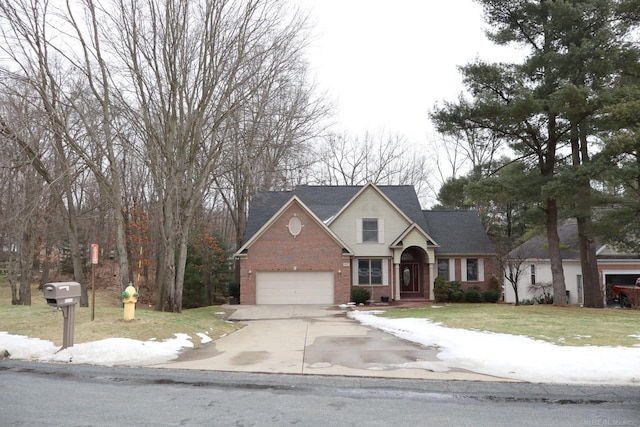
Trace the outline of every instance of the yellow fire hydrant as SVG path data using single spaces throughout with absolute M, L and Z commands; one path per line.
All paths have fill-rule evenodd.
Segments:
M 129 285 L 122 294 L 123 301 L 124 305 L 124 320 L 129 321 L 133 320 L 135 316 L 135 305 L 137 301 L 139 294 L 133 285 L 130 283 Z

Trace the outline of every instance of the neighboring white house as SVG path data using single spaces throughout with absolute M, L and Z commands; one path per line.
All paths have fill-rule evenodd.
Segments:
M 511 252 L 510 256 L 520 267 L 520 273 L 518 283 L 518 297 L 520 301 L 530 300 L 542 295 L 538 293 L 529 292 L 532 284 L 552 284 L 552 277 L 546 236 L 538 236 L 529 240 Z M 596 239 L 596 251 L 600 281 L 600 285 L 605 289 L 605 285 L 632 285 L 640 274 L 640 257 L 635 254 L 620 253 L 609 245 L 601 243 Z M 568 223 L 560 226 L 559 231 L 565 283 L 569 304 L 582 305 L 584 301 L 583 297 L 582 276 L 578 243 L 577 225 L 573 223 Z M 505 302 L 515 303 L 515 292 L 511 284 L 505 281 Z

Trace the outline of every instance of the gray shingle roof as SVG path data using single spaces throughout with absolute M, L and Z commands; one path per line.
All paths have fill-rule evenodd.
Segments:
M 577 224 L 565 224 L 558 227 L 558 232 L 561 244 L 561 258 L 568 260 L 580 259 L 578 244 Z M 546 235 L 536 236 L 528 240 L 512 251 L 511 254 L 514 256 L 537 259 L 549 259 L 548 241 Z
M 496 253 L 476 212 L 464 210 L 423 211 L 413 186 L 404 186 L 377 186 L 393 203 L 440 245 L 435 252 L 439 254 L 491 254 Z M 252 199 L 250 207 L 247 228 L 244 242 L 248 241 L 283 205 L 295 195 L 317 216 L 323 221 L 327 221 L 339 212 L 363 187 L 359 186 L 310 186 L 304 185 L 290 191 L 265 192 L 256 194 Z
M 324 222 L 336 215 L 364 186 L 314 186 L 302 185 L 291 191 L 282 191 L 258 193 L 253 197 L 250 205 L 248 221 L 244 241 L 248 241 L 283 205 L 295 195 L 317 216 Z M 426 223 L 414 187 L 406 185 L 400 186 L 386 186 L 382 185 L 377 187 L 383 193 L 401 210 L 413 221 L 426 231 Z
M 578 231 L 577 223 L 573 221 L 558 225 L 558 233 L 561 245 L 561 249 L 560 253 L 563 260 L 579 260 L 581 256 L 579 248 Z M 531 238 L 512 251 L 511 254 L 514 257 L 521 257 L 539 259 L 549 259 L 548 243 L 546 234 Z M 633 255 L 616 252 L 614 248 L 609 255 L 599 256 L 597 258 L 637 258 Z M 594 240 L 597 250 L 603 243 L 600 237 L 596 236 Z
M 436 249 L 436 254 L 494 254 L 495 251 L 492 244 L 489 239 L 478 215 L 475 211 L 465 210 L 438 210 L 428 211 L 422 211 L 428 228 L 425 231 L 441 246 Z

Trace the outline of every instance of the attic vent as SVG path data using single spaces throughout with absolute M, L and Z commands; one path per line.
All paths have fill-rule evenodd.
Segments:
M 301 220 L 298 216 L 295 216 L 291 217 L 288 223 L 288 229 L 291 235 L 295 237 L 297 237 L 300 233 L 302 229 L 302 224 Z

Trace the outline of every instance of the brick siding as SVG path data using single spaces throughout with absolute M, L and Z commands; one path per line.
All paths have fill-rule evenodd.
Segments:
M 248 249 L 248 256 L 241 259 L 241 304 L 256 304 L 256 272 L 277 271 L 283 272 L 290 271 L 306 272 L 319 271 L 330 271 L 334 273 L 334 303 L 339 304 L 348 302 L 350 298 L 350 284 L 351 270 L 349 266 L 343 266 L 342 248 L 301 206 L 293 202 Z M 296 238 L 289 233 L 288 226 L 289 221 L 294 215 L 300 218 L 303 226 L 301 231 Z M 251 278 L 248 274 L 250 268 L 252 272 Z M 349 258 L 344 258 L 345 264 Z

